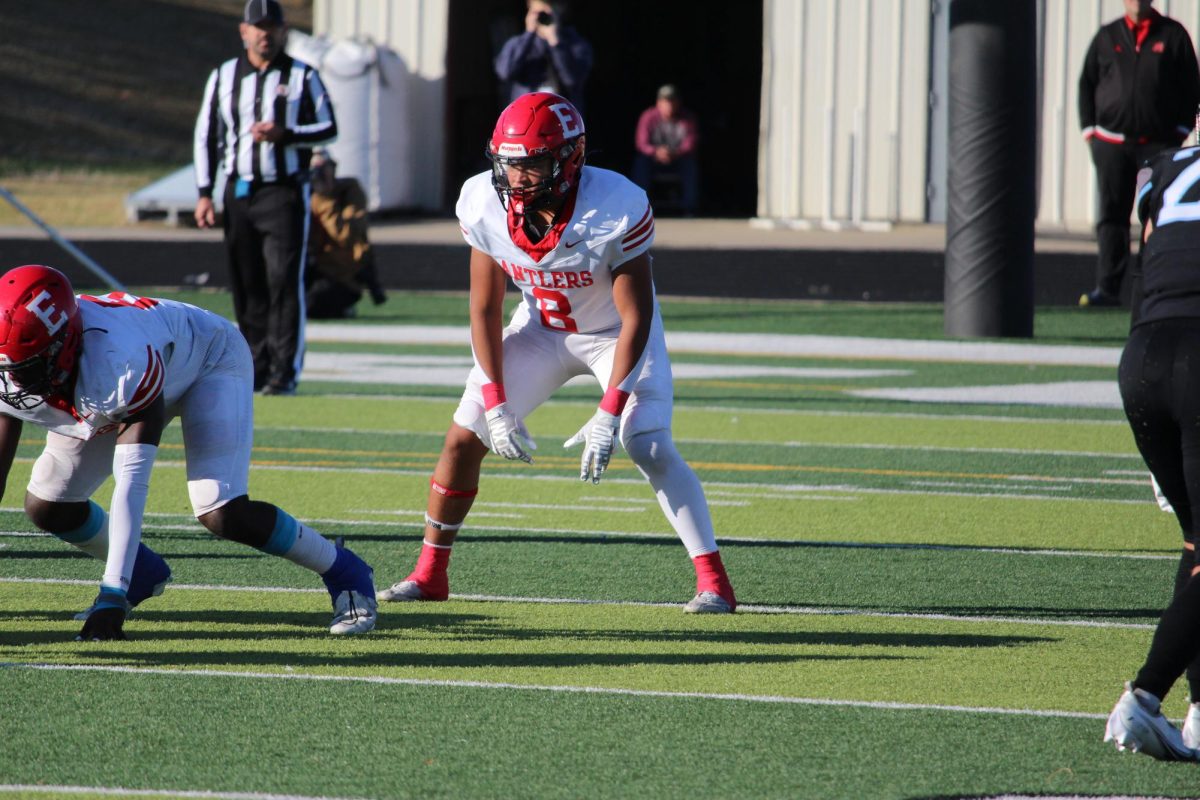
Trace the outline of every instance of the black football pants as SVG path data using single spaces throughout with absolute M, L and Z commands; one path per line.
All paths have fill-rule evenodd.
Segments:
M 230 268 L 230 280 L 237 322 L 250 347 L 254 362 L 256 390 L 267 384 L 286 386 L 297 381 L 304 357 L 304 326 L 303 273 L 309 213 L 306 186 L 283 184 L 259 186 L 242 198 L 235 197 L 234 181 L 230 180 L 225 193 L 224 220 L 225 240 Z
M 1200 519 L 1200 319 L 1177 319 L 1142 324 L 1134 328 L 1124 349 L 1119 366 L 1119 384 L 1123 403 L 1138 449 L 1173 507 L 1185 542 L 1197 543 L 1196 521 Z M 1193 551 L 1184 550 L 1177 573 L 1173 600 L 1161 617 L 1147 660 L 1134 681 L 1135 685 L 1163 698 L 1186 669 L 1192 698 L 1200 702 L 1200 576 L 1189 575 L 1196 562 Z

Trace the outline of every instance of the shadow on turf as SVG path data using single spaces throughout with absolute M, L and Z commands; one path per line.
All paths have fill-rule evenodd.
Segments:
M 1160 607 L 1130 608 L 1073 608 L 1032 606 L 894 605 L 868 604 L 858 603 L 851 606 L 854 612 L 874 612 L 901 615 L 924 614 L 939 614 L 956 616 L 1009 618 L 1022 617 L 1051 620 L 1063 619 L 1072 620 L 1091 619 L 1156 621 L 1164 610 Z M 815 609 L 837 612 L 851 609 L 847 605 L 800 602 L 799 606 L 805 609 Z M 747 604 L 772 605 L 766 601 L 757 599 L 742 601 Z M 797 606 L 796 602 L 777 604 L 781 606 Z
M 208 650 L 201 652 L 131 652 L 121 649 L 121 643 L 94 643 L 88 647 L 87 656 L 106 661 L 120 662 L 122 666 L 160 667 L 219 666 L 227 667 L 233 665 L 289 668 L 338 666 L 364 668 L 408 667 L 425 668 L 559 668 L 596 666 L 600 667 L 733 665 L 802 663 L 806 662 L 906 660 L 900 656 L 878 655 L 868 657 L 825 655 L 787 656 L 774 654 L 618 653 L 386 653 L 364 652 L 361 645 L 344 654 L 280 652 L 267 650 Z M 135 641 L 148 641 L 140 636 Z
M 265 554 L 245 548 L 231 549 L 227 552 L 201 553 L 172 553 L 159 550 L 159 554 L 170 563 L 178 561 L 191 560 L 257 560 L 270 558 Z M 16 550 L 3 549 L 2 553 L 4 560 L 54 560 L 79 559 L 99 564 L 100 562 L 75 549 L 40 551 Z
M 497 624 L 491 616 L 479 614 L 383 614 L 378 630 L 401 635 L 418 630 L 462 642 L 542 642 L 561 641 L 605 643 L 620 642 L 663 642 L 788 647 L 977 648 L 1015 646 L 1053 641 L 1045 637 L 976 634 L 941 634 L 849 632 L 686 630 L 519 628 Z M 139 642 L 270 640 L 325 638 L 326 613 L 294 612 L 228 612 L 210 610 L 202 611 L 141 611 L 126 627 L 131 639 Z M 360 665 L 457 666 L 526 666 L 613 665 L 717 662 L 774 663 L 819 660 L 899 660 L 909 656 L 872 654 L 846 655 L 764 653 L 749 654 L 711 653 L 550 653 L 546 652 L 366 655 L 357 650 L 351 657 Z M 132 653 L 105 651 L 105 655 L 161 664 L 230 663 L 235 652 Z M 0 632 L 0 648 L 69 642 L 70 634 L 57 630 Z M 260 651 L 254 657 L 255 663 L 318 664 L 328 662 L 328 653 L 317 655 Z M 56 611 L 12 609 L 11 616 L 31 621 L 64 622 L 66 614 Z M 192 630 L 191 625 L 221 625 L 221 630 Z
M 723 549 L 749 550 L 759 548 L 770 550 L 782 549 L 885 550 L 979 553 L 987 554 L 1001 549 L 1007 553 L 1025 553 L 1038 556 L 1043 548 L 1001 547 L 993 544 L 983 545 L 927 543 L 917 542 L 898 543 L 892 542 L 856 542 L 809 540 L 756 540 L 752 542 L 729 540 L 718 535 L 717 540 Z M 679 548 L 679 540 L 672 534 L 665 532 L 649 535 L 623 532 L 618 535 L 554 533 L 489 532 L 493 529 L 482 523 L 474 526 L 471 533 L 462 533 L 457 537 L 458 542 L 500 543 L 642 545 Z M 348 546 L 356 541 L 389 544 L 419 543 L 423 538 L 423 532 L 409 533 L 389 531 L 374 533 L 357 531 L 345 537 Z M 1167 547 L 1159 549 L 1136 548 L 1107 550 L 1104 553 L 1123 553 L 1177 555 L 1179 549 Z M 1095 553 L 1091 550 L 1058 548 L 1056 552 L 1077 554 L 1083 558 Z

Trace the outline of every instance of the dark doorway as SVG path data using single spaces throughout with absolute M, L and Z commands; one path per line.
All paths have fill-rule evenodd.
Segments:
M 762 56 L 762 4 L 701 0 L 575 0 L 570 6 L 575 28 L 594 46 L 595 63 L 586 88 L 589 164 L 628 174 L 634 153 L 634 133 L 640 112 L 654 104 L 657 88 L 666 83 L 677 85 L 685 106 L 698 115 L 700 128 L 701 215 L 749 217 L 756 211 Z M 523 30 L 525 0 L 450 0 L 447 64 L 447 199 L 451 207 L 465 178 L 488 167 L 482 149 L 505 102 L 491 64 L 506 38 Z

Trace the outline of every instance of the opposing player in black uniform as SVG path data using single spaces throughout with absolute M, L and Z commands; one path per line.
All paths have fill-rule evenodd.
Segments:
M 1108 719 L 1105 741 L 1164 760 L 1200 761 L 1200 702 L 1191 704 L 1182 734 L 1163 716 L 1159 705 L 1177 679 L 1187 671 L 1192 702 L 1200 699 L 1200 565 L 1194 548 L 1200 539 L 1200 146 L 1168 150 L 1155 157 L 1138 174 L 1137 209 L 1144 230 L 1141 263 L 1142 300 L 1133 309 L 1133 326 L 1119 365 L 1119 383 L 1124 406 L 1139 451 L 1178 518 L 1184 541 L 1172 602 L 1163 613 L 1144 664 L 1119 700 Z

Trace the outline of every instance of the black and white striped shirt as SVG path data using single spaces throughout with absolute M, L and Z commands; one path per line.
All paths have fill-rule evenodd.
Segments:
M 211 197 L 218 168 L 222 165 L 229 184 L 238 178 L 257 183 L 271 183 L 289 180 L 308 167 L 312 148 L 332 141 L 337 136 L 337 127 L 331 102 L 316 69 L 281 52 L 264 71 L 255 70 L 244 54 L 221 64 L 209 77 L 195 128 L 194 157 L 197 185 L 201 196 Z M 287 128 L 287 133 L 281 143 L 254 142 L 250 126 L 259 121 L 272 121 Z

